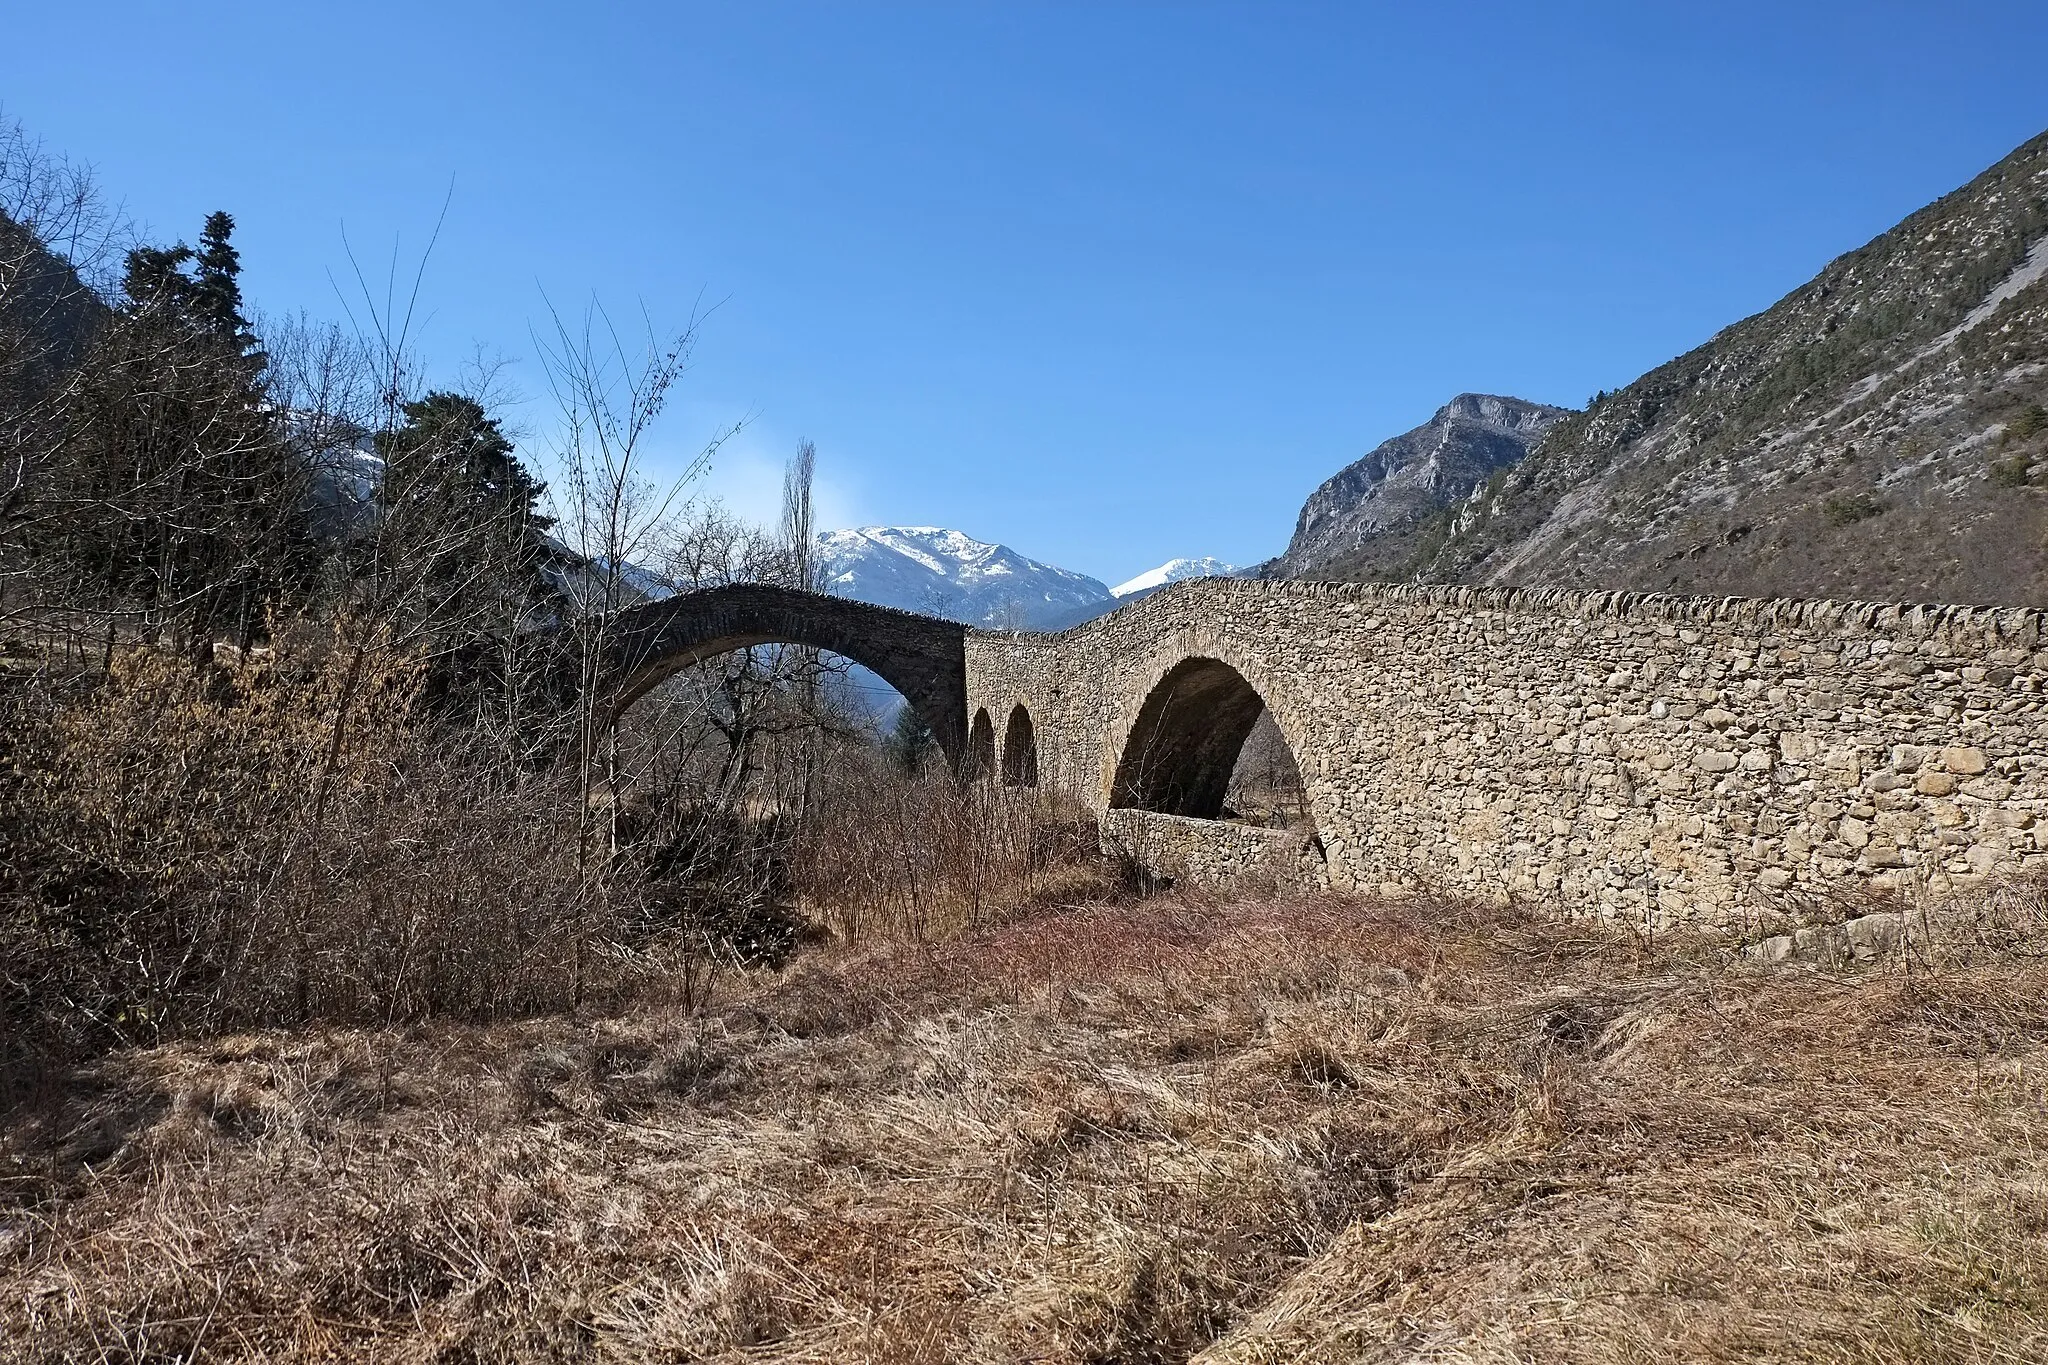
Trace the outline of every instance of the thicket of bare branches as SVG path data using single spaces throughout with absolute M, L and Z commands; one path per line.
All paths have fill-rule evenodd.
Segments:
M 517 781 L 480 745 L 445 742 L 417 724 L 422 662 L 386 654 L 365 659 L 339 629 L 285 642 L 265 661 L 198 668 L 163 650 L 120 650 L 99 685 L 73 699 L 19 691 L 5 730 L 15 779 L 0 789 L 0 822 L 7 824 L 8 913 L 0 917 L 0 980 L 10 1045 L 76 1051 L 247 1026 L 322 1018 L 384 1023 L 442 1013 L 486 1017 L 571 1004 L 564 896 L 574 893 L 575 793 L 549 781 Z M 352 722 L 336 743 L 336 719 L 351 700 Z
M 616 615 L 656 594 L 744 580 L 813 587 L 812 447 L 791 461 L 780 523 L 756 528 L 692 494 L 724 431 L 679 470 L 652 457 L 653 437 L 690 356 L 697 329 L 621 328 L 596 304 L 535 338 L 550 397 L 548 459 L 529 469 L 499 418 L 487 366 L 453 389 L 428 390 L 408 349 L 421 271 L 374 286 L 358 263 L 349 330 L 292 318 L 250 321 L 227 214 L 209 217 L 195 247 L 127 244 L 83 171 L 47 156 L 17 133 L 0 135 L 0 397 L 0 665 L 0 1068 L 17 1080 L 84 1052 L 260 1025 L 498 1017 L 659 996 L 700 1004 L 724 974 L 781 962 L 807 936 L 930 938 L 1059 892 L 1064 867 L 1094 860 L 1070 813 L 884 757 L 878 719 L 846 661 L 797 644 L 755 646 L 684 669 L 622 719 L 604 709 L 600 684 Z

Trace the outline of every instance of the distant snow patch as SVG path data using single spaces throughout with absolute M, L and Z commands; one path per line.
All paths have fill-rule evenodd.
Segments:
M 1213 557 L 1177 558 L 1115 586 L 1110 591 L 1113 596 L 1121 598 L 1156 589 L 1172 582 L 1201 577 L 1229 576 L 1237 571 L 1236 567 Z

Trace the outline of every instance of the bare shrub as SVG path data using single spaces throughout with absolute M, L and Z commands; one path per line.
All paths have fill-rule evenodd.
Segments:
M 415 723 L 422 670 L 417 656 L 388 651 L 359 654 L 316 633 L 259 661 L 204 667 L 153 649 L 118 651 L 105 678 L 68 696 L 18 689 L 7 727 L 12 774 L 0 793 L 10 834 L 5 852 L 4 979 L 10 1036 L 75 1048 L 315 1018 L 388 1022 L 440 1013 L 479 1018 L 568 1005 L 574 997 L 567 906 L 593 884 L 576 874 L 578 802 L 573 783 L 518 770 Z M 596 913 L 585 932 L 601 933 L 610 920 Z
M 870 938 L 927 942 L 994 922 L 1034 903 L 1095 899 L 1112 889 L 1110 872 L 1097 846 L 1094 820 L 1079 804 L 1036 790 L 984 782 L 961 783 L 930 769 L 908 775 L 878 746 L 848 751 L 827 768 L 806 820 L 793 833 L 790 859 L 793 882 L 804 908 L 848 945 Z

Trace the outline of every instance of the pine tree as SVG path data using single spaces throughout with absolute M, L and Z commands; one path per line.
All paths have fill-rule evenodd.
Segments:
M 905 702 L 898 711 L 894 725 L 886 744 L 888 751 L 905 773 L 914 776 L 920 771 L 935 742 L 935 738 L 929 726 L 912 706 Z
M 231 245 L 233 218 L 218 212 L 207 217 L 200 248 L 139 246 L 126 257 L 121 308 L 97 347 L 65 447 L 66 492 L 73 511 L 53 537 L 56 549 L 111 607 L 141 611 L 147 629 L 200 648 L 223 629 L 246 644 L 260 625 L 264 608 L 296 597 L 310 579 L 311 548 L 302 523 L 307 470 L 284 442 L 266 398 L 266 359 L 241 310 L 238 251 Z
M 222 210 L 208 215 L 202 229 L 199 249 L 195 256 L 194 301 L 201 316 L 222 336 L 245 337 L 249 332 L 249 325 L 241 312 L 242 299 L 239 286 L 240 256 L 230 240 L 234 225 L 232 216 Z
M 404 578 L 402 591 L 414 597 L 427 615 L 448 624 L 487 611 L 492 625 L 505 625 L 504 614 L 540 589 L 548 551 L 542 534 L 552 523 L 536 510 L 545 488 L 517 459 L 512 443 L 479 403 L 463 395 L 437 391 L 404 406 L 405 426 L 375 438 L 385 466 L 380 488 L 379 572 Z

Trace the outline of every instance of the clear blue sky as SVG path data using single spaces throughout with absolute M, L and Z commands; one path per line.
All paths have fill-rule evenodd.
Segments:
M 802 435 L 817 441 L 829 519 L 950 525 L 1112 582 L 1173 555 L 1213 553 L 1245 563 L 1281 549 L 1303 496 L 1337 468 L 1465 389 L 1576 404 L 1705 339 L 2048 127 L 2048 5 L 2035 3 L 1399 4 L 502 4 L 160 5 L 15 6 L 0 53 L 0 103 L 52 145 L 84 159 L 159 237 L 193 236 L 208 209 L 236 214 L 249 294 L 262 309 L 336 316 L 343 233 L 374 257 L 421 244 L 453 176 L 454 201 L 427 279 L 427 355 L 448 375 L 478 341 L 511 357 L 528 392 L 542 391 L 528 334 L 542 293 L 682 319 L 699 297 L 720 302 L 662 440 L 679 453 L 731 418 L 755 419 L 716 477 L 741 506 L 763 508 L 776 464 Z

